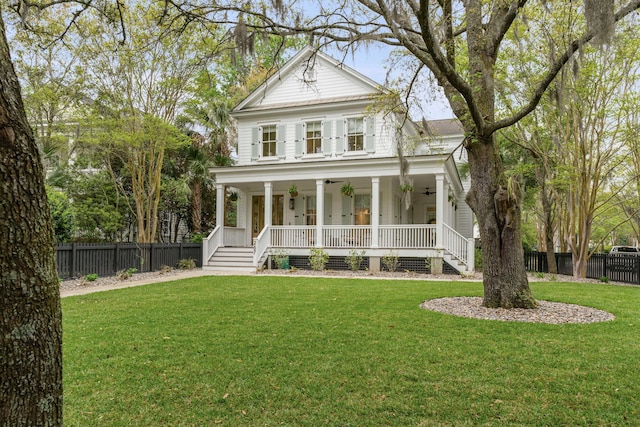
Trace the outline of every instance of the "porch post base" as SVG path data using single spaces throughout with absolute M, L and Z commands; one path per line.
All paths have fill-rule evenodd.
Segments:
M 380 262 L 381 258 L 372 256 L 373 257 L 369 257 L 369 271 L 373 273 L 377 273 L 380 272 Z
M 443 272 L 443 258 L 439 257 L 433 257 L 435 258 L 430 258 L 431 266 L 431 274 L 442 274 Z

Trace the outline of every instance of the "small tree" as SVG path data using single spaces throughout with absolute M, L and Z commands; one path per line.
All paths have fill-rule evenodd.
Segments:
M 322 248 L 312 248 L 310 252 L 309 261 L 311 268 L 316 271 L 324 271 L 327 263 L 328 263 L 329 257 L 328 253 Z
M 383 255 L 382 260 L 383 265 L 387 271 L 391 272 L 395 272 L 399 266 L 400 264 L 398 254 L 399 253 L 392 251 L 389 252 Z
M 345 258 L 345 262 L 352 271 L 358 271 L 364 259 L 365 251 L 358 251 L 353 249 L 349 251 L 349 255 Z

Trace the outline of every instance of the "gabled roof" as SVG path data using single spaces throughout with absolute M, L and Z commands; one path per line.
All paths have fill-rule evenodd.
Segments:
M 308 45 L 300 51 L 289 60 L 275 73 L 237 105 L 232 112 L 238 112 L 252 110 L 288 107 L 312 103 L 327 103 L 351 99 L 367 97 L 380 93 L 383 89 L 379 84 L 328 55 Z M 323 94 L 313 90 L 313 82 L 301 82 L 295 76 L 310 58 L 327 71 L 332 72 L 332 78 L 337 78 L 347 82 L 349 87 L 356 91 L 352 93 L 333 93 Z M 303 91 L 303 89 L 307 91 L 303 99 L 296 99 L 296 94 Z M 289 92 L 281 94 L 276 93 L 279 89 Z M 297 83 L 299 91 L 292 91 Z M 313 100 L 309 99 L 309 94 L 313 95 Z M 318 82 L 319 85 L 325 82 Z
M 423 125 L 426 129 L 428 136 L 435 137 L 452 136 L 456 136 L 463 135 L 464 131 L 461 122 L 456 118 L 452 118 L 450 119 L 445 119 L 424 121 Z

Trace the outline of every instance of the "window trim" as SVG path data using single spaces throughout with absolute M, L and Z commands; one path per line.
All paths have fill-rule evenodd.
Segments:
M 365 120 L 364 116 L 357 116 L 355 117 L 347 117 L 345 120 L 345 153 L 361 153 L 365 151 L 365 137 L 366 133 L 365 128 Z M 359 121 L 360 121 L 360 132 L 350 133 L 350 121 Z M 360 137 L 360 149 L 356 144 L 355 149 L 351 149 L 351 137 Z M 356 123 L 356 130 L 357 128 L 357 122 Z
M 323 121 L 319 120 L 312 120 L 310 121 L 305 121 L 303 130 L 304 146 L 304 154 L 307 155 L 323 154 Z M 313 131 L 318 133 L 317 137 L 309 138 L 309 125 L 317 125 L 317 129 Z M 315 151 L 309 152 L 309 144 L 311 139 L 316 140 L 318 144 L 315 147 Z
M 277 156 L 278 127 L 276 124 L 269 124 L 260 126 L 259 134 L 260 138 L 260 148 L 259 153 L 261 158 L 272 158 Z M 265 128 L 273 128 L 273 140 L 269 140 L 265 143 Z M 265 144 L 268 144 L 273 147 L 273 152 L 269 151 L 269 154 L 265 154 Z

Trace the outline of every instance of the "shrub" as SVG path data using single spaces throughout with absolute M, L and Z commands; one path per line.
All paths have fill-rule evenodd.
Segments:
M 383 255 L 382 260 L 383 265 L 387 271 L 394 272 L 396 271 L 399 266 L 400 262 L 399 261 L 398 253 L 393 251 L 390 251 L 390 252 Z
M 180 259 L 178 263 L 178 269 L 183 270 L 188 270 L 195 269 L 196 267 L 195 260 L 193 259 Z
M 170 272 L 172 269 L 172 267 L 166 265 L 162 265 L 160 268 L 159 272 L 160 274 L 164 274 Z
M 325 268 L 328 261 L 329 257 L 328 253 L 322 248 L 312 248 L 310 253 L 309 260 L 310 265 L 313 270 L 318 271 L 323 271 Z
M 349 255 L 345 257 L 345 262 L 349 266 L 350 270 L 354 271 L 358 271 L 363 260 L 365 254 L 364 250 L 360 252 L 354 249 L 349 251 Z
M 206 237 L 204 234 L 200 233 L 193 233 L 190 237 L 189 241 L 191 242 L 189 243 L 202 243 L 204 238 Z
M 273 250 L 271 254 L 276 265 L 277 269 L 290 269 L 289 262 L 289 254 L 287 250 L 283 249 L 279 249 L 277 250 Z
M 543 279 L 545 276 L 546 275 L 542 272 L 538 272 L 537 271 L 536 276 L 539 279 Z
M 123 281 L 128 279 L 134 274 L 137 272 L 137 268 L 127 268 L 129 269 L 124 270 L 126 269 L 121 270 L 116 273 L 116 278 Z
M 98 274 L 94 273 L 90 274 L 88 274 L 83 278 L 83 282 L 92 282 L 96 281 L 99 277 Z
M 607 276 L 603 276 L 599 278 L 600 282 L 604 283 L 608 283 L 609 282 L 609 278 Z
M 483 265 L 482 252 L 480 248 L 475 248 L 474 251 L 474 267 L 476 271 L 481 272 L 483 268 Z
M 127 270 L 124 269 L 119 271 L 115 275 L 117 279 L 123 281 L 128 279 L 132 276 L 131 275 Z

